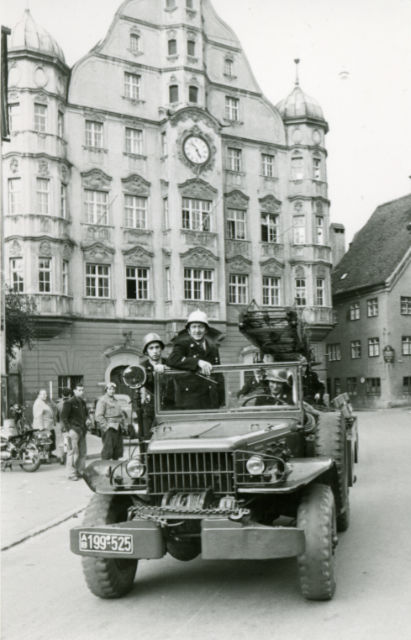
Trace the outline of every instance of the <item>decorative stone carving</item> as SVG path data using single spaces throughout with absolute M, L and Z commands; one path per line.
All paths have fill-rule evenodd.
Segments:
M 261 262 L 260 263 L 261 269 L 261 273 L 265 275 L 281 276 L 283 273 L 284 266 L 281 262 L 274 258 L 270 258 L 266 260 Z
M 133 301 L 127 300 L 126 303 L 127 313 L 128 311 L 128 317 L 143 317 L 150 318 L 154 316 L 154 301 Z
M 35 103 L 39 103 L 46 104 L 47 106 L 49 100 L 47 94 L 41 91 L 36 94 L 35 93 L 34 101 Z
M 249 241 L 242 240 L 238 240 L 226 239 L 225 242 L 225 250 L 227 258 L 233 257 L 237 255 L 249 256 L 250 252 L 251 244 Z
M 208 200 L 213 200 L 215 196 L 218 192 L 212 185 L 205 181 L 197 177 L 197 178 L 190 179 L 178 185 L 182 197 L 187 197 L 203 199 Z
M 317 276 L 321 278 L 325 278 L 327 273 L 326 269 L 324 267 L 320 266 L 321 267 L 317 267 Z
M 281 201 L 276 198 L 273 194 L 269 194 L 261 198 L 259 198 L 260 208 L 261 211 L 267 213 L 274 213 L 279 211 L 281 205 Z
M 71 257 L 72 253 L 72 246 L 68 245 L 70 244 L 65 243 L 63 246 L 62 252 L 63 258 L 68 260 Z
M 185 243 L 194 245 L 203 246 L 207 246 L 214 245 L 218 235 L 214 232 L 203 231 L 187 230 L 182 230 L 182 234 L 185 238 Z
M 14 157 L 10 159 L 9 167 L 12 174 L 13 173 L 17 173 L 19 168 L 18 158 Z
M 59 167 L 61 180 L 65 183 L 68 182 L 69 176 L 69 171 L 66 165 L 62 164 L 60 164 Z
M 48 82 L 48 77 L 43 67 L 39 66 L 35 69 L 34 74 L 34 81 L 36 85 L 37 86 L 42 88 L 46 86 Z
M 247 209 L 248 207 L 249 197 L 239 190 L 237 189 L 225 194 L 225 204 L 227 208 L 242 209 Z
M 112 178 L 99 168 L 94 168 L 86 172 L 81 173 L 82 180 L 82 184 L 83 188 L 109 190 L 111 185 Z
M 151 266 L 154 253 L 149 251 L 142 246 L 138 245 L 134 247 L 129 249 L 125 249 L 122 251 L 124 258 L 125 264 L 132 266 Z
M 322 215 L 323 213 L 323 206 L 322 202 L 318 201 L 315 204 L 315 208 L 316 212 L 318 215 Z
M 98 112 L 94 110 L 92 110 L 85 108 L 83 112 L 85 119 L 103 123 L 104 122 L 106 118 L 105 118 L 104 114 Z
M 10 246 L 9 253 L 11 257 L 15 257 L 22 256 L 22 247 L 18 241 L 14 240 L 11 244 Z
M 51 221 L 48 217 L 44 216 L 41 216 L 40 221 L 40 230 L 45 233 L 49 232 L 51 225 Z
M 305 276 L 305 271 L 303 267 L 302 266 L 299 266 L 295 267 L 295 275 L 296 277 L 300 277 L 304 278 Z
M 110 239 L 110 230 L 106 227 L 87 225 L 86 230 L 86 240 L 90 242 L 97 241 L 104 241 Z
M 230 273 L 249 273 L 251 270 L 252 261 L 248 259 L 241 255 L 236 255 L 226 260 Z
M 46 257 L 50 257 L 52 256 L 52 252 L 51 245 L 49 241 L 44 240 L 40 243 L 39 252 L 39 256 Z
M 296 203 L 295 201 L 294 207 L 295 211 L 299 212 L 301 211 L 303 207 L 303 203 L 301 201 L 297 201 Z
M 130 194 L 135 195 L 147 197 L 149 196 L 151 183 L 146 180 L 141 176 L 137 174 L 131 174 L 127 177 L 122 179 L 123 191 Z
M 8 75 L 8 81 L 9 87 L 15 87 L 19 85 L 19 83 L 21 76 L 21 69 L 18 68 L 16 64 L 14 64 L 9 68 Z M 9 99 L 10 99 L 14 100 L 18 98 L 18 94 L 9 94 Z
M 102 262 L 105 263 L 111 263 L 113 259 L 114 249 L 100 242 L 95 242 L 92 244 L 82 244 L 81 246 L 82 252 L 83 250 L 85 260 Z
M 196 267 L 213 268 L 215 263 L 219 261 L 219 258 L 206 248 L 202 247 L 194 247 L 185 252 L 180 253 L 181 261 L 184 266 Z
M 191 106 L 189 107 L 185 107 L 175 112 L 170 118 L 170 124 L 175 127 L 178 123 L 190 120 L 195 123 L 203 122 L 209 127 L 213 129 L 216 133 L 220 132 L 221 126 L 217 119 L 195 106 Z M 198 129 L 198 133 L 204 136 L 203 132 Z
M 49 175 L 49 165 L 47 160 L 45 159 L 40 159 L 38 165 L 38 175 L 42 176 L 43 177 L 48 177 Z

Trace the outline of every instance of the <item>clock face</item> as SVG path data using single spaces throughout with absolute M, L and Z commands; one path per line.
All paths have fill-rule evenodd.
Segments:
M 183 149 L 186 156 L 192 163 L 197 164 L 204 164 L 209 158 L 210 154 L 210 150 L 208 145 L 206 141 L 201 137 L 193 135 L 186 138 L 183 145 Z

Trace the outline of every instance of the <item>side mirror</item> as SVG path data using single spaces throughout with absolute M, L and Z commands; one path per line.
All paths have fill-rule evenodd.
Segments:
M 146 372 L 144 368 L 139 365 L 135 365 L 133 366 L 128 366 L 123 372 L 122 377 L 124 382 L 128 387 L 134 389 L 138 389 L 145 385 L 146 379 Z

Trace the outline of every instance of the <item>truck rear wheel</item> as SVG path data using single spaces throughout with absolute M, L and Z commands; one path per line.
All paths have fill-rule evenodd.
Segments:
M 83 570 L 87 586 L 94 595 L 105 599 L 118 598 L 128 593 L 132 588 L 138 563 L 137 559 L 110 558 L 98 557 L 82 557 Z M 86 509 L 83 524 L 85 526 L 113 524 L 127 520 L 127 510 L 132 502 L 125 496 L 106 496 L 95 494 Z
M 297 557 L 298 562 L 300 585 L 303 596 L 310 600 L 328 600 L 332 598 L 335 591 L 334 562 L 334 552 L 337 541 L 336 526 L 335 503 L 333 492 L 329 486 L 318 484 L 313 484 L 303 494 L 297 513 L 297 527 L 303 529 L 305 534 L 305 552 Z
M 319 418 L 316 434 L 315 447 L 315 451 L 317 455 L 327 456 L 331 457 L 335 460 L 338 477 L 338 496 L 336 496 L 337 508 L 337 530 L 340 532 L 346 531 L 349 527 L 350 515 L 347 449 L 345 421 L 339 412 L 331 413 L 322 413 Z

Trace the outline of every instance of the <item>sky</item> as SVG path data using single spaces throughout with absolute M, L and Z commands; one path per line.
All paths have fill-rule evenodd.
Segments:
M 320 103 L 330 128 L 326 138 L 328 177 L 331 221 L 345 224 L 347 244 L 356 232 L 362 227 L 378 205 L 411 193 L 411 38 L 411 0 L 212 0 L 215 8 L 222 19 L 229 24 L 239 38 L 261 90 L 272 103 L 276 104 L 290 93 L 294 85 L 295 71 L 294 58 L 300 58 L 299 75 L 301 88 Z M 121 0 L 1 0 L 0 7 L 1 24 L 12 28 L 22 16 L 25 8 L 29 5 L 34 20 L 43 26 L 58 42 L 64 51 L 67 64 L 71 66 L 105 36 Z

